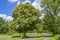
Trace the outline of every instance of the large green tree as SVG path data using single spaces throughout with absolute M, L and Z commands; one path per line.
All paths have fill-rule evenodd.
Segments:
M 17 32 L 22 33 L 23 32 L 24 33 L 24 37 L 26 37 L 26 32 L 31 31 L 33 31 L 35 28 L 36 21 L 38 21 L 40 16 L 41 16 L 41 14 L 39 10 L 35 9 L 32 5 L 27 2 L 28 3 L 18 5 L 14 11 L 12 15 L 13 19 L 12 23 L 13 21 L 13 25 L 16 25 L 13 27 L 17 27 L 16 30 L 17 28 Z

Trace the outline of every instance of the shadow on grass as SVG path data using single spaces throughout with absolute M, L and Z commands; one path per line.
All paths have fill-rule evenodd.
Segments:
M 22 37 L 24 39 L 31 38 L 35 38 L 46 37 L 54 37 L 52 36 L 30 36 L 32 37 L 26 36 L 28 37 Z M 22 36 L 12 36 L 12 38 L 19 38 Z
M 35 38 L 46 37 L 54 37 L 52 36 L 33 36 L 29 37 L 24 37 L 23 39 L 31 38 Z
M 12 36 L 12 38 L 20 38 L 22 36 Z

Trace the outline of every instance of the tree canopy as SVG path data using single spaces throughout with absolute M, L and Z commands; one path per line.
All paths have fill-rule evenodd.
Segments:
M 29 31 L 36 29 L 35 28 L 36 21 L 38 21 L 40 16 L 41 16 L 41 14 L 39 10 L 34 8 L 32 5 L 27 2 L 28 3 L 18 5 L 14 11 L 12 15 L 13 19 L 14 23 L 13 21 L 14 25 L 16 25 L 18 32 L 23 32 L 24 34 Z M 18 26 L 18 27 L 17 28 L 17 26 Z
M 42 2 L 41 6 L 46 10 L 44 11 L 50 11 L 53 15 L 57 16 L 57 15 L 60 11 L 60 0 L 42 0 L 41 4 Z
M 60 33 L 58 31 L 59 30 L 59 27 L 58 26 L 60 22 L 58 20 L 60 20 L 58 19 L 58 15 L 60 13 L 60 0 L 42 0 L 42 2 L 41 2 L 42 4 L 41 4 L 41 7 L 43 7 L 46 15 L 45 15 L 43 20 L 44 21 L 44 29 L 49 31 L 49 32 L 52 32 L 54 34 Z M 58 23 L 59 22 L 59 23 Z M 58 24 L 58 25 L 57 25 Z

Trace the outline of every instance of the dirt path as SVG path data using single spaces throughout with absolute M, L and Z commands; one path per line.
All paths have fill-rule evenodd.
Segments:
M 37 38 L 40 38 L 42 36 L 33 36 L 28 38 L 22 39 L 25 40 L 33 40 Z
M 45 40 L 50 40 L 50 38 L 49 37 L 45 37 Z
M 25 40 L 33 40 L 37 38 L 25 38 L 27 39 L 22 39 Z M 50 38 L 49 37 L 45 37 L 45 39 L 43 40 L 50 40 Z
M 22 39 L 25 40 L 33 40 L 37 38 L 25 38 L 27 39 Z M 49 37 L 45 37 L 45 39 L 43 40 L 50 40 L 50 38 Z
M 34 37 L 22 39 L 23 40 L 32 40 L 42 37 L 40 36 L 36 36 Z M 44 37 L 44 40 L 50 40 L 50 37 Z
M 44 37 L 44 40 L 50 40 L 50 36 L 49 38 L 50 34 L 50 33 L 45 34 L 44 32 L 43 34 L 42 34 L 39 36 L 34 36 L 27 38 L 21 39 L 24 40 L 35 40 L 37 38 Z
M 27 38 L 25 39 L 21 39 L 24 40 L 34 40 L 36 38 Z

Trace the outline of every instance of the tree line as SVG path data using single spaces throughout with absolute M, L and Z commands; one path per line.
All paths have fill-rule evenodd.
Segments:
M 50 32 L 54 34 L 54 35 L 59 34 L 60 34 L 59 30 L 60 32 L 60 16 L 58 16 L 60 12 L 60 0 L 42 0 L 41 3 L 41 7 L 45 9 L 41 10 L 43 11 L 45 15 L 44 14 L 44 18 L 40 19 L 38 18 L 41 17 L 42 13 L 41 11 L 37 9 L 29 3 L 28 2 L 24 4 L 21 4 L 17 6 L 12 14 L 13 20 L 12 20 L 9 22 L 4 22 L 6 21 L 2 19 L 4 18 L 0 18 L 0 33 L 4 33 L 3 34 L 10 32 L 16 31 L 18 33 L 23 33 L 24 37 L 26 37 L 26 33 L 29 32 L 31 32 L 44 33 L 42 32 L 46 33 Z

